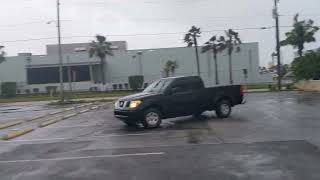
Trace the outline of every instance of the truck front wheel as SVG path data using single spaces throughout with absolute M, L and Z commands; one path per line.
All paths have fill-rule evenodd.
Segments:
M 142 123 L 144 127 L 149 129 L 151 128 L 155 128 L 159 127 L 162 121 L 161 116 L 162 118 L 161 112 L 158 110 L 154 108 L 149 108 L 151 109 L 147 109 L 144 113 L 144 114 L 143 118 Z
M 226 100 L 223 100 L 221 101 L 217 104 L 216 113 L 219 118 L 226 118 L 230 116 L 232 109 L 230 102 Z

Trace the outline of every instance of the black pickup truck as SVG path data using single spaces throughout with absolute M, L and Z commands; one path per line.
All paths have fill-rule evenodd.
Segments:
M 238 85 L 223 86 L 217 87 L 205 88 L 202 79 L 197 76 L 189 76 L 185 77 L 173 77 L 160 79 L 154 82 L 146 88 L 143 92 L 121 98 L 115 104 L 114 115 L 128 125 L 135 125 L 140 122 L 146 128 L 155 128 L 160 126 L 162 119 L 191 115 L 197 116 L 201 115 L 204 111 L 211 110 L 215 110 L 218 117 L 225 118 L 229 116 L 231 112 L 231 108 L 236 105 L 243 103 L 243 91 L 242 86 Z

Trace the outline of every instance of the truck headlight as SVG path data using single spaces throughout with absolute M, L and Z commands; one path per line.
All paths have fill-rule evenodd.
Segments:
M 132 101 L 130 102 L 130 106 L 129 107 L 131 108 L 135 108 L 139 106 L 142 102 L 141 100 L 134 100 L 136 101 Z

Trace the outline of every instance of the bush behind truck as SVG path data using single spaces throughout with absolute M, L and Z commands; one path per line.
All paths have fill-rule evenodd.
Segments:
M 15 82 L 4 82 L 2 83 L 1 84 L 1 96 L 4 97 L 8 98 L 15 97 L 16 95 L 17 83 Z
M 142 87 L 144 80 L 144 76 L 138 75 L 134 76 L 130 76 L 128 79 L 130 87 L 132 90 L 137 90 L 141 88 L 142 88 Z

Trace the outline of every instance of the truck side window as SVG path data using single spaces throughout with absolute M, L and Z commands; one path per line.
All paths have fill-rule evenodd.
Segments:
M 174 85 L 173 85 L 171 89 L 175 90 L 174 94 L 175 92 L 175 94 L 178 93 L 191 92 L 191 89 L 189 85 L 182 83 L 178 83 Z
M 195 81 L 191 83 L 191 88 L 194 92 L 194 90 L 198 90 L 202 88 L 202 85 L 200 81 Z

